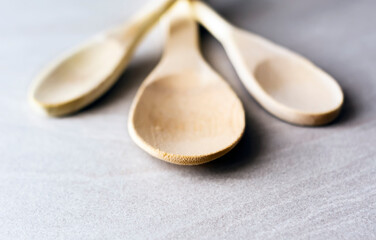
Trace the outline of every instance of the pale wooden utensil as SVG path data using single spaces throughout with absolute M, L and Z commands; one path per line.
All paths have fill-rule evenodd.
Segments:
M 191 15 L 190 3 L 182 0 L 177 3 L 172 10 L 171 14 L 166 17 L 169 24 L 167 40 L 164 54 L 161 61 L 156 68 L 145 80 L 138 91 L 131 108 L 128 125 L 130 136 L 140 147 L 150 154 L 160 159 L 179 165 L 198 165 L 216 159 L 231 150 L 239 141 L 243 133 L 245 125 L 245 115 L 241 102 L 226 82 L 207 65 L 199 51 L 197 25 Z
M 108 90 L 116 81 L 127 65 L 136 47 L 143 37 L 154 24 L 168 9 L 176 0 L 158 0 L 149 5 L 138 14 L 125 25 L 97 36 L 85 44 L 72 51 L 54 62 L 49 66 L 36 78 L 31 90 L 30 98 L 32 103 L 49 115 L 54 116 L 59 116 L 73 113 L 81 109 L 95 100 Z
M 240 78 L 248 90 L 259 103 L 268 111 L 281 119 L 294 124 L 305 125 L 318 125 L 325 124 L 331 121 L 338 115 L 343 102 L 343 93 L 340 87 L 335 80 L 308 60 L 261 37 L 237 28 L 231 25 L 222 18 L 204 3 L 197 1 L 192 1 L 192 6 L 197 20 L 211 32 L 221 43 L 225 49 Z

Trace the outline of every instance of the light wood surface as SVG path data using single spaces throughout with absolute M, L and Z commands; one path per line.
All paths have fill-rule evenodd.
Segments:
M 192 1 L 192 5 L 197 19 L 220 41 L 225 48 L 231 61 L 247 89 L 264 108 L 276 116 L 281 119 L 295 124 L 306 125 L 319 125 L 326 124 L 334 120 L 338 115 L 343 103 L 343 94 L 341 89 L 337 82 L 330 76 L 314 65 L 306 59 L 265 39 L 246 31 L 234 27 L 227 22 L 207 5 L 200 1 Z
M 315 128 L 297 127 L 280 121 L 261 108 L 244 87 L 230 63 L 222 47 L 206 30 L 201 28 L 201 50 L 206 60 L 232 87 L 239 96 L 245 109 L 247 126 L 242 139 L 236 147 L 223 157 L 204 165 L 188 167 L 171 164 L 152 157 L 134 144 L 128 133 L 127 124 L 131 104 L 142 82 L 159 62 L 163 48 L 165 31 L 157 26 L 139 47 L 128 68 L 110 91 L 93 104 L 74 115 L 62 118 L 48 118 L 35 113 L 28 103 L 26 97 L 31 81 L 45 65 L 65 50 L 104 30 L 125 22 L 148 1 L 115 0 L 61 1 L 33 0 L 0 0 L 0 84 L 0 238 L 16 240 L 97 239 L 256 239 L 266 240 L 285 239 L 320 239 L 375 240 L 376 192 L 376 91 L 375 44 L 376 0 L 306 0 L 292 1 L 270 0 L 208 0 L 208 4 L 235 25 L 262 36 L 305 56 L 336 79 L 345 92 L 345 101 L 339 117 L 330 125 Z
M 30 101 L 40 110 L 52 116 L 61 116 L 71 114 L 81 109 L 91 103 L 106 92 L 117 80 L 127 65 L 135 49 L 148 31 L 169 8 L 176 0 L 163 0 L 150 3 L 126 24 L 113 30 L 110 30 L 95 37 L 95 38 L 80 46 L 53 62 L 36 78 L 31 90 L 30 97 Z
M 180 0 L 165 18 L 168 34 L 164 54 L 160 63 L 147 78 L 140 87 L 130 111 L 129 124 L 129 131 L 132 138 L 139 146 L 152 155 L 166 161 L 182 165 L 196 165 L 208 162 L 220 157 L 232 149 L 239 141 L 244 131 L 245 125 L 245 117 L 244 110 L 240 101 L 236 95 L 222 78 L 210 68 L 203 58 L 199 50 L 197 25 L 191 12 L 190 1 Z

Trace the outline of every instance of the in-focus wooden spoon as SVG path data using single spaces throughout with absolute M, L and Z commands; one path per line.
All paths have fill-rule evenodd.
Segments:
M 130 136 L 140 147 L 150 154 L 160 159 L 179 165 L 197 165 L 213 160 L 225 154 L 237 144 L 243 133 L 245 125 L 245 115 L 241 102 L 226 82 L 207 65 L 199 51 L 197 25 L 191 15 L 190 3 L 182 0 L 176 4 L 167 17 L 169 25 L 166 45 L 164 54 L 160 63 L 141 85 L 132 105 L 128 124 Z
M 331 121 L 338 115 L 343 102 L 343 94 L 341 88 L 333 78 L 306 59 L 263 38 L 232 26 L 205 4 L 198 1 L 192 1 L 194 13 L 198 21 L 210 31 L 221 43 L 224 47 L 240 78 L 248 90 L 259 103 L 267 110 L 279 118 L 294 124 L 305 125 L 318 125 L 325 124 Z
M 72 51 L 54 62 L 49 66 L 36 78 L 31 90 L 30 99 L 37 107 L 49 115 L 54 116 L 60 116 L 70 114 L 79 110 L 94 101 L 109 89 L 116 81 L 128 63 L 136 47 L 146 33 L 168 9 L 176 0 L 161 0 L 151 3 L 125 25 L 97 36 L 85 44 Z

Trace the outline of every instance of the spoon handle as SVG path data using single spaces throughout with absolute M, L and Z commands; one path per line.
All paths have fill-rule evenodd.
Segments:
M 231 36 L 230 32 L 231 33 L 235 27 L 223 18 L 217 13 L 201 1 L 192 1 L 191 5 L 193 9 L 193 13 L 195 17 L 211 34 L 221 42 L 225 43 L 227 39 Z
M 195 59 L 202 56 L 199 52 L 199 45 L 198 26 L 195 21 L 189 1 L 185 0 L 180 0 L 174 7 L 173 11 L 167 14 L 163 19 L 167 34 L 166 39 L 165 48 L 163 56 L 164 63 L 167 59 L 169 63 L 174 63 L 174 65 L 178 65 L 186 66 L 187 59 Z M 196 63 L 196 61 L 188 61 L 189 62 Z M 182 62 L 181 64 L 178 62 Z
M 159 19 L 177 0 L 155 0 L 150 2 L 142 9 L 132 17 L 130 21 L 109 33 L 109 36 L 115 38 L 124 42 L 129 42 L 130 37 L 134 37 L 137 39 L 141 38 Z M 135 41 L 130 41 L 131 42 Z

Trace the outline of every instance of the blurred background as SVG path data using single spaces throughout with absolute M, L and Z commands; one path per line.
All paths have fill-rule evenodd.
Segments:
M 22 0 L 0 0 L 0 175 L 0 236 L 4 239 L 260 239 L 376 239 L 376 147 L 376 67 L 376 0 L 212 0 L 207 2 L 234 24 L 260 35 L 307 57 L 334 77 L 343 88 L 345 95 L 344 109 L 338 119 L 328 126 L 316 128 L 297 127 L 277 120 L 260 108 L 241 84 L 221 46 L 202 28 L 201 48 L 206 59 L 231 85 L 242 100 L 247 116 L 247 129 L 241 142 L 230 154 L 212 163 L 200 167 L 184 168 L 159 161 L 146 154 L 133 143 L 128 135 L 126 124 L 130 105 L 140 84 L 158 62 L 163 48 L 164 35 L 163 28 L 157 26 L 140 46 L 131 64 L 119 81 L 105 96 L 79 113 L 66 118 L 54 119 L 41 116 L 34 112 L 27 103 L 27 91 L 34 76 L 50 61 L 62 53 L 99 32 L 123 23 L 148 1 L 142 0 L 84 0 L 80 1 Z

